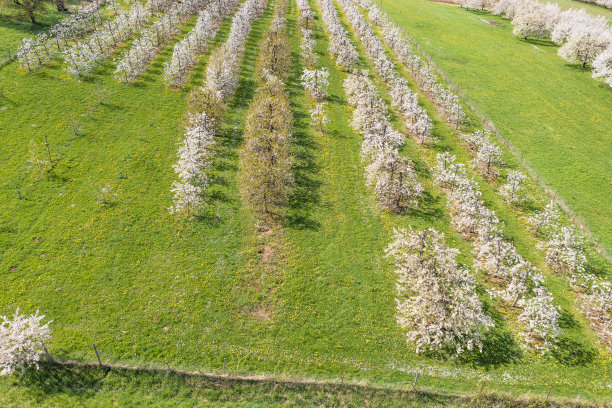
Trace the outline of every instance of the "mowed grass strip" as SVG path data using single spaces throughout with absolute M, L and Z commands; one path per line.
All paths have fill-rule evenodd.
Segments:
M 557 47 L 546 41 L 524 41 L 512 35 L 512 27 L 509 21 L 481 12 L 469 12 L 460 8 L 422 0 L 384 0 L 381 5 L 397 23 L 419 42 L 422 47 L 483 113 L 489 117 L 530 166 L 536 170 L 544 181 L 558 191 L 560 196 L 584 221 L 598 242 L 610 253 L 612 249 L 612 204 L 612 182 L 609 176 L 612 172 L 612 89 L 591 78 L 591 72 L 566 63 L 556 53 Z M 503 25 L 494 27 L 482 20 L 489 20 Z

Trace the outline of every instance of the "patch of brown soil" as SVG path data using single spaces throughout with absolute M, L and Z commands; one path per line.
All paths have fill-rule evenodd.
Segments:
M 271 319 L 271 312 L 264 307 L 262 304 L 258 305 L 253 309 L 248 308 L 244 308 L 243 311 L 248 314 L 256 320 L 259 321 L 270 321 Z
M 272 260 L 274 255 L 274 251 L 271 245 L 265 245 L 263 249 L 262 255 L 262 259 L 264 263 L 268 263 Z

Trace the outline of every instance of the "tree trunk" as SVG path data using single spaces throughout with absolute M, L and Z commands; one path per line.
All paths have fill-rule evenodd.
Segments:
M 62 13 L 66 13 L 68 12 L 68 8 L 66 6 L 64 2 L 64 0 L 55 0 L 56 8 L 57 6 L 57 11 Z
M 31 20 L 32 23 L 35 24 L 37 23 L 35 19 L 35 16 L 33 10 L 27 10 L 28 15 Z

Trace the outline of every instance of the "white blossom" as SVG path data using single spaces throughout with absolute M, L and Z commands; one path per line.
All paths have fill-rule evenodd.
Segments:
M 582 238 L 573 227 L 559 226 L 552 231 L 548 240 L 538 245 L 546 251 L 546 261 L 559 268 L 565 268 L 572 273 L 583 272 L 587 261 L 585 253 L 585 249 Z
M 304 68 L 302 73 L 301 80 L 302 85 L 316 100 L 320 100 L 324 99 L 327 95 L 327 88 L 329 85 L 329 70 L 325 67 L 317 69 L 312 69 Z
M 396 150 L 382 149 L 374 157 L 371 164 L 366 167 L 366 174 L 367 184 L 373 188 L 381 204 L 386 208 L 396 211 L 400 211 L 408 207 L 414 207 L 418 206 L 418 198 L 422 197 L 424 191 L 413 168 L 413 165 L 411 161 L 400 156 Z
M 44 348 L 44 343 L 49 340 L 51 331 L 49 327 L 50 321 L 44 324 L 41 323 L 45 315 L 39 315 L 38 311 L 32 315 L 19 314 L 19 307 L 15 313 L 12 319 L 4 316 L 0 316 L 1 321 L 0 326 L 0 376 L 12 374 L 16 370 L 23 370 L 30 366 L 34 366 L 38 369 L 38 363 L 43 352 Z
M 544 351 L 554 344 L 563 331 L 559 326 L 559 320 L 561 316 L 559 307 L 555 305 L 552 296 L 542 287 L 538 287 L 534 289 L 535 296 L 525 300 L 525 306 L 523 312 L 519 315 L 518 319 L 527 329 L 525 340 L 536 348 Z M 539 340 L 543 344 L 538 344 Z
M 559 220 L 559 212 L 553 200 L 551 200 L 546 206 L 544 210 L 537 212 L 530 218 L 528 222 L 536 228 L 535 235 L 538 236 L 542 232 L 548 233 L 556 226 Z
M 387 249 L 387 254 L 395 259 L 397 279 L 397 321 L 402 328 L 407 329 L 407 340 L 415 343 L 417 352 L 440 349 L 447 345 L 454 347 L 458 356 L 466 349 L 482 348 L 483 333 L 494 326 L 492 319 L 483 312 L 481 302 L 476 294 L 474 276 L 466 269 L 458 266 L 456 259 L 458 251 L 447 247 L 443 235 L 432 228 L 422 231 L 410 230 L 396 229 L 393 241 Z
M 310 111 L 311 117 L 318 127 L 319 131 L 323 131 L 326 124 L 330 123 L 325 110 L 326 106 L 326 102 L 320 102 L 315 105 L 315 107 Z
M 509 171 L 507 177 L 507 183 L 503 185 L 500 189 L 500 194 L 505 198 L 507 202 L 513 203 L 522 201 L 526 200 L 525 193 L 524 194 L 525 188 L 524 183 L 527 178 L 525 175 L 518 171 Z

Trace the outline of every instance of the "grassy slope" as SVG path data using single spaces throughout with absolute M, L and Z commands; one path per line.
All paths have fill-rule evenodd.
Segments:
M 597 5 L 593 3 L 586 3 L 573 0 L 547 0 L 558 4 L 562 9 L 575 8 L 582 8 L 592 14 L 596 15 L 600 15 L 605 17 L 610 20 L 612 20 L 612 9 L 606 8 L 602 6 Z
M 612 171 L 612 145 L 610 129 L 612 129 L 612 89 L 597 82 L 590 77 L 590 71 L 567 65 L 556 53 L 556 47 L 546 43 L 533 43 L 520 40 L 513 36 L 509 22 L 487 14 L 473 13 L 460 8 L 422 0 L 397 1 L 385 0 L 381 4 L 408 33 L 415 38 L 446 73 L 497 126 L 523 156 L 527 163 L 539 172 L 544 180 L 558 191 L 561 196 L 585 221 L 587 226 L 608 252 L 612 251 L 612 207 L 610 178 L 606 176 Z M 481 18 L 502 22 L 503 26 L 491 26 L 484 23 Z
M 331 69 L 329 113 L 332 123 L 324 135 L 313 132 L 305 115 L 310 102 L 297 84 L 301 68 L 296 56 L 288 85 L 296 115 L 295 149 L 298 156 L 296 193 L 282 240 L 282 276 L 272 276 L 260 263 L 262 244 L 253 227 L 252 218 L 239 204 L 235 178 L 237 157 L 247 105 L 254 91 L 253 67 L 258 44 L 271 12 L 255 23 L 248 44 L 239 88 L 227 116 L 227 128 L 218 145 L 215 194 L 206 216 L 183 224 L 167 214 L 180 119 L 185 107 L 185 91 L 165 90 L 161 84 L 161 63 L 170 57 L 170 46 L 135 86 L 115 84 L 110 63 L 95 75 L 112 94 L 107 104 L 96 106 L 94 82 L 68 80 L 56 66 L 32 75 L 18 74 L 14 63 L 0 72 L 9 85 L 7 109 L 0 112 L 1 138 L 11 158 L 0 164 L 2 211 L 0 274 L 6 289 L 0 293 L 0 313 L 10 313 L 17 304 L 29 312 L 39 308 L 55 321 L 52 355 L 92 360 L 91 342 L 123 361 L 160 364 L 166 359 L 175 367 L 227 368 L 230 372 L 272 372 L 336 378 L 342 376 L 403 385 L 412 381 L 415 370 L 421 371 L 420 385 L 448 391 L 473 391 L 480 380 L 487 378 L 491 387 L 521 394 L 531 391 L 545 393 L 551 385 L 557 395 L 606 398 L 607 364 L 601 357 L 595 366 L 563 369 L 553 362 L 529 358 L 529 363 L 485 372 L 415 355 L 407 346 L 393 316 L 394 278 L 390 261 L 381 257 L 394 225 L 433 225 L 449 233 L 450 243 L 468 253 L 470 248 L 448 230 L 443 200 L 437 192 L 421 210 L 408 216 L 382 216 L 364 183 L 359 152 L 361 140 L 348 126 L 350 115 L 341 87 L 341 76 L 327 55 L 320 62 Z M 25 168 L 30 137 L 40 142 L 46 133 L 58 163 L 51 177 L 39 181 Z M 119 193 L 115 206 L 100 207 L 94 188 L 111 183 Z M 256 319 L 246 312 L 264 299 L 273 311 L 270 320 Z M 81 135 L 72 135 L 68 125 L 71 115 L 84 127 Z M 320 28 L 318 51 L 324 54 L 327 44 Z M 276 287 L 267 296 L 257 289 L 258 284 Z M 26 200 L 18 200 L 15 188 L 22 190 Z M 21 395 L 29 392 L 17 388 L 10 395 Z M 295 17 L 292 13 L 288 26 L 294 31 Z M 297 50 L 297 36 L 292 35 L 294 54 Z M 95 111 L 87 117 L 92 98 Z M 202 78 L 202 63 L 195 77 Z M 220 37 L 227 33 L 227 22 Z

